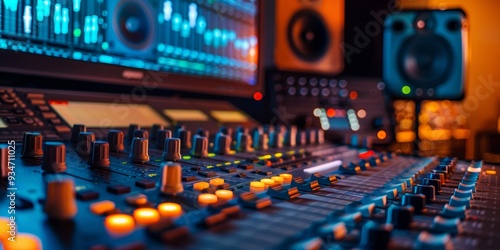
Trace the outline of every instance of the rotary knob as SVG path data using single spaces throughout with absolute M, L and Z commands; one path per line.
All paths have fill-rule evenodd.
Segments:
M 42 168 L 45 171 L 53 173 L 64 172 L 67 168 L 65 159 L 66 155 L 66 147 L 64 143 L 58 142 L 46 142 L 45 145 L 43 161 Z
M 272 148 L 282 148 L 283 146 L 283 134 L 278 131 L 272 131 L 269 136 L 270 138 L 269 142 L 269 146 Z
M 125 147 L 124 144 L 124 134 L 122 131 L 118 130 L 110 130 L 108 133 L 108 138 L 109 150 L 113 152 L 118 152 L 123 151 Z
M 80 132 L 86 132 L 86 126 L 82 124 L 74 124 L 71 131 L 71 142 L 76 144 L 77 142 L 78 144 L 78 137 Z
M 91 145 L 95 140 L 95 136 L 93 132 L 80 132 L 79 136 L 78 137 L 78 141 L 76 149 L 77 153 L 82 156 L 89 156 L 91 152 Z
M 268 134 L 262 133 L 254 133 L 253 144 L 253 148 L 257 149 L 258 150 L 267 150 L 269 141 Z
M 156 140 L 156 147 L 159 149 L 164 149 L 165 143 L 165 139 L 173 137 L 172 136 L 172 131 L 170 130 L 159 130 L 157 131 Z
M 208 139 L 205 137 L 203 137 L 196 135 L 194 137 L 194 144 L 192 150 L 192 155 L 195 157 L 202 158 L 207 156 L 208 154 Z
M 136 137 L 132 139 L 132 141 L 131 148 L 129 158 L 132 161 L 136 163 L 143 163 L 148 162 L 150 158 L 148 154 L 148 139 L 140 138 Z
M 127 132 L 127 140 L 131 142 L 134 137 L 135 130 L 140 130 L 140 126 L 136 124 L 130 124 Z
M 251 151 L 251 147 L 252 143 L 250 135 L 247 133 L 240 132 L 238 135 L 236 147 L 236 150 L 239 152 L 247 152 Z
M 181 143 L 180 139 L 176 138 L 166 138 L 164 144 L 164 150 L 162 156 L 163 160 L 168 161 L 177 161 L 181 159 L 181 155 L 180 153 L 181 147 Z
M 161 167 L 161 193 L 169 195 L 175 195 L 179 193 L 183 192 L 182 177 L 182 169 L 180 163 L 170 162 L 166 162 Z
M 231 136 L 232 134 L 232 128 L 224 126 L 222 126 L 221 128 L 220 126 L 219 132 L 225 135 Z
M 214 152 L 219 155 L 225 155 L 229 153 L 230 152 L 231 138 L 230 136 L 221 132 L 220 132 L 216 134 L 215 141 Z
M 67 177 L 63 177 L 58 175 L 47 175 L 45 180 L 46 184 L 46 198 L 45 202 L 44 211 L 50 219 L 65 220 L 70 220 L 76 215 L 77 211 L 77 207 L 75 199 L 74 184 L 72 179 Z
M 94 141 L 92 144 L 92 151 L 90 156 L 89 163 L 92 167 L 98 167 L 105 168 L 110 166 L 109 151 L 109 143 L 105 141 Z
M 138 129 L 134 131 L 133 137 L 143 138 L 144 139 L 148 139 L 149 137 L 149 132 L 146 130 L 140 129 Z
M 157 137 L 157 132 L 161 130 L 164 130 L 164 126 L 160 124 L 155 124 L 151 127 L 151 131 L 149 139 L 151 140 L 155 140 Z
M 22 157 L 25 158 L 39 158 L 43 156 L 43 136 L 38 132 L 28 132 L 24 134 L 23 140 Z
M 195 135 L 197 135 L 201 137 L 204 137 L 209 138 L 210 133 L 209 132 L 208 130 L 205 130 L 201 128 L 198 128 Z
M 284 140 L 284 145 L 288 147 L 294 147 L 296 146 L 297 134 L 297 127 L 295 126 L 290 126 L 286 132 L 285 131 Z
M 191 131 L 183 129 L 182 129 L 178 131 L 178 138 L 180 139 L 181 143 L 181 149 L 190 149 L 191 147 Z

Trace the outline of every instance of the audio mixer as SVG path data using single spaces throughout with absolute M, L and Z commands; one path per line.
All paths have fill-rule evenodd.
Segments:
M 2 89 L 2 119 L 10 134 L 2 137 L 5 146 L 1 147 L 2 193 L 1 199 L 2 239 L 4 249 L 76 249 L 402 249 L 496 249 L 498 241 L 495 237 L 499 223 L 497 203 L 499 187 L 497 167 L 478 161 L 461 161 L 454 158 L 419 158 L 325 143 L 323 130 L 313 129 L 302 130 L 292 126 L 261 126 L 250 120 L 246 123 L 217 122 L 209 112 L 206 122 L 178 122 L 167 113 L 155 112 L 169 102 L 157 103 L 154 98 L 129 105 L 132 110 L 143 110 L 141 115 L 156 114 L 147 120 L 158 124 L 128 124 L 116 122 L 113 112 L 106 113 L 113 125 L 97 130 L 93 119 L 86 118 L 90 125 L 76 123 L 82 118 L 64 110 L 94 105 L 104 110 L 92 109 L 97 118 L 117 96 L 92 94 L 94 102 L 90 103 L 66 91 L 65 100 L 53 100 L 63 92 Z M 25 121 L 30 116 L 36 124 L 30 125 Z M 10 232 L 9 223 L 15 223 L 15 232 Z M 10 235 L 15 235 L 16 243 L 9 242 Z M 63 124 L 46 126 L 57 121 Z

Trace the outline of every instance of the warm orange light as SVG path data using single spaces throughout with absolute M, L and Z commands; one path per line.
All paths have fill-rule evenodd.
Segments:
M 8 225 L 10 224 L 10 220 L 8 218 L 4 217 L 0 217 L 0 243 L 7 240 L 7 238 L 11 237 L 11 234 L 10 236 L 9 231 L 11 231 L 14 233 L 12 234 L 17 234 L 17 228 L 15 223 L 14 221 L 14 225 Z
M 357 116 L 362 119 L 366 117 L 367 115 L 366 111 L 364 109 L 360 109 L 359 111 L 358 109 Z
M 292 174 L 280 174 L 279 176 L 283 178 L 284 180 L 284 184 L 290 184 L 292 180 L 293 177 Z
M 326 113 L 329 118 L 331 118 L 335 116 L 335 110 L 333 108 L 329 108 Z
M 263 94 L 260 92 L 255 92 L 253 96 L 254 100 L 259 101 L 261 101 L 263 98 Z
M 386 131 L 382 130 L 380 130 L 379 132 L 378 130 L 377 137 L 378 139 L 382 140 L 386 139 L 387 135 Z
M 210 184 L 206 182 L 199 182 L 194 184 L 193 185 L 193 189 L 199 191 L 201 191 L 205 189 L 209 188 Z
M 401 132 L 397 132 L 396 135 L 396 141 L 399 142 L 413 142 L 415 140 L 416 136 L 414 132 L 410 131 L 403 131 Z
M 350 99 L 355 100 L 358 98 L 358 92 L 356 91 L 351 91 L 349 97 L 350 95 Z
M 198 197 L 198 203 L 201 205 L 207 205 L 217 203 L 218 199 L 219 198 L 216 195 L 212 194 L 205 193 L 207 194 L 200 194 Z
M 17 234 L 15 238 L 15 242 L 10 241 L 6 240 L 3 245 L 4 246 L 3 250 L 41 250 L 42 248 L 42 244 L 40 239 L 36 236 L 31 234 L 25 233 L 19 233 L 21 234 Z
M 268 178 L 264 179 L 261 179 L 261 182 L 265 184 L 265 188 L 266 190 L 269 186 L 274 184 L 274 180 L 270 179 L 266 179 Z
M 210 185 L 215 186 L 223 185 L 224 183 L 224 179 L 220 178 L 214 178 L 216 179 L 211 179 L 210 181 Z
M 251 57 L 255 57 L 256 55 L 256 49 L 252 48 L 249 50 L 249 54 Z
M 486 170 L 486 174 L 489 175 L 496 175 L 497 174 L 496 170 Z
M 161 216 L 166 217 L 173 217 L 173 218 L 181 216 L 183 212 L 181 207 L 179 204 L 170 202 L 165 202 L 167 203 L 162 203 L 158 205 L 158 210 Z
M 111 201 L 107 200 L 102 200 L 104 201 L 95 202 L 89 205 L 91 206 L 89 207 L 91 212 L 97 215 L 101 215 L 105 213 L 114 209 L 115 207 L 115 203 Z
M 152 224 L 159 221 L 160 217 L 159 213 L 156 209 L 150 208 L 139 208 L 134 211 L 133 215 L 137 223 L 141 224 L 142 225 L 147 225 Z
M 256 193 L 264 192 L 265 190 L 265 184 L 263 182 L 259 182 L 255 181 L 250 183 L 250 191 Z
M 276 183 L 281 184 L 285 183 L 284 182 L 284 178 L 279 176 L 275 176 L 273 177 L 270 178 Z
M 231 200 L 233 197 L 233 192 L 229 190 L 217 190 L 215 193 L 215 194 L 219 199 L 224 200 Z
M 125 214 L 114 214 L 106 217 L 105 222 L 105 226 L 108 232 L 113 235 L 125 235 L 129 234 L 134 230 L 135 224 L 133 217 L 129 215 Z

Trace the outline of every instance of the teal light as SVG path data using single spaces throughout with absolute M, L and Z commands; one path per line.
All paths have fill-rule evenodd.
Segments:
M 109 48 L 109 44 L 107 42 L 103 42 L 101 46 L 103 50 L 107 50 Z
M 74 37 L 80 37 L 82 32 L 81 29 L 77 28 L 78 29 L 74 29 L 73 33 Z

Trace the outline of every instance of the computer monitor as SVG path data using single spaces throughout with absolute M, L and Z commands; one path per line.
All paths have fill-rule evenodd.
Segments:
M 149 88 L 162 88 L 209 93 L 250 96 L 253 92 L 259 90 L 258 79 L 258 0 L 2 0 L 0 8 L 0 71 L 106 83 L 130 85 L 144 85 Z

